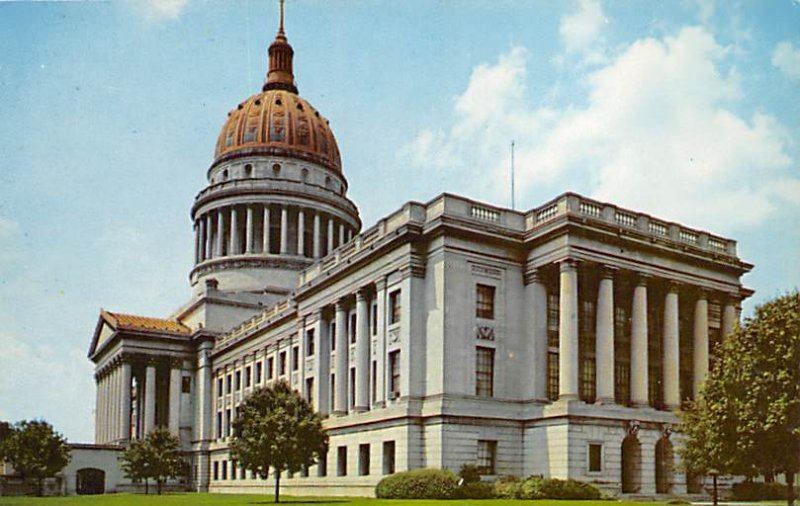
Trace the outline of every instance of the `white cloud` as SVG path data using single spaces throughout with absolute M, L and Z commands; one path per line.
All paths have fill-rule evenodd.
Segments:
M 800 48 L 795 48 L 791 42 L 785 41 L 776 45 L 772 55 L 771 63 L 778 68 L 793 80 L 800 81 Z
M 146 18 L 154 21 L 173 20 L 178 18 L 186 6 L 188 0 L 144 0 L 146 1 L 136 3 Z
M 568 56 L 579 56 L 584 64 L 600 64 L 606 60 L 604 48 L 605 44 L 602 35 L 604 28 L 608 23 L 608 19 L 603 11 L 602 6 L 599 0 L 579 0 L 576 9 L 560 18 L 559 33 Z M 554 59 L 558 63 L 563 62 L 565 57 L 560 55 Z
M 777 206 L 800 201 L 800 183 L 789 171 L 797 163 L 786 154 L 790 136 L 775 118 L 763 112 L 747 117 L 735 111 L 743 93 L 736 71 L 721 71 L 731 54 L 703 27 L 689 27 L 670 37 L 640 39 L 624 49 L 612 61 L 587 76 L 588 96 L 584 107 L 536 108 L 523 99 L 527 83 L 526 50 L 516 47 L 490 65 L 479 65 L 473 72 L 465 91 L 455 101 L 453 127 L 421 132 L 402 152 L 413 153 L 412 162 L 422 167 L 449 167 L 460 175 L 459 181 L 477 181 L 471 188 L 462 182 L 459 190 L 502 202 L 508 193 L 509 141 L 517 139 L 516 165 L 518 193 L 533 204 L 532 194 L 546 197 L 569 188 L 661 217 L 723 233 L 763 222 Z

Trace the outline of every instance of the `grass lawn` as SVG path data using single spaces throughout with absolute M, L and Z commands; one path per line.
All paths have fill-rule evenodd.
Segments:
M 272 495 L 206 494 L 192 494 L 149 495 L 115 494 L 106 495 L 39 498 L 27 497 L 0 497 L 0 506 L 14 505 L 27 506 L 130 506 L 134 505 L 175 506 L 245 506 L 273 504 Z M 538 501 L 504 500 L 384 500 L 365 498 L 334 498 L 281 496 L 281 503 L 303 504 L 318 506 L 374 506 L 411 504 L 415 506 L 439 506 L 465 504 L 472 506 L 494 505 L 513 506 L 664 506 L 665 503 L 648 502 L 644 503 L 600 501 L 558 501 L 542 500 Z

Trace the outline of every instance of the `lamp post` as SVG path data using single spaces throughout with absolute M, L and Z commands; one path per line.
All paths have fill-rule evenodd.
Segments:
M 708 470 L 708 474 L 712 476 L 713 490 L 713 505 L 716 506 L 718 505 L 718 482 L 717 480 L 719 475 L 719 471 L 713 468 Z

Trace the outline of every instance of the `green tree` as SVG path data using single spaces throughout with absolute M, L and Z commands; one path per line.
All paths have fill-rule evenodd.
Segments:
M 681 453 L 685 467 L 692 472 L 705 473 L 712 469 L 728 474 L 741 474 L 750 477 L 760 474 L 767 476 L 782 473 L 786 476 L 789 506 L 794 505 L 796 476 L 800 469 L 800 294 L 796 291 L 758 306 L 754 315 L 723 342 L 716 352 L 718 359 L 709 374 L 699 401 L 682 415 L 682 428 L 688 437 Z
M 176 478 L 185 472 L 185 464 L 181 455 L 179 439 L 164 428 L 160 427 L 153 430 L 142 440 L 135 440 L 120 454 L 121 466 L 126 477 L 135 482 L 145 481 L 145 493 L 149 494 L 149 479 L 156 480 L 158 495 L 162 493 L 162 486 L 169 478 Z
M 234 431 L 231 444 L 231 458 L 239 462 L 243 467 L 256 473 L 264 479 L 268 476 L 270 468 L 274 469 L 275 487 L 274 502 L 280 502 L 280 473 L 286 470 L 293 473 L 313 464 L 323 455 L 327 447 L 328 437 L 322 426 L 322 419 L 305 400 L 284 381 L 279 381 L 269 387 L 258 389 L 248 396 L 238 411 L 238 415 L 233 424 Z
M 9 438 L 13 431 L 12 425 L 8 422 L 0 421 L 0 464 L 5 460 L 4 446 L 4 442 Z
M 24 479 L 33 479 L 37 481 L 37 493 L 42 496 L 44 479 L 53 476 L 64 468 L 70 460 L 70 449 L 65 438 L 54 430 L 50 424 L 43 420 L 18 421 L 9 431 L 7 424 L 4 428 L 5 434 L 2 449 L 5 458 L 11 465 L 16 473 Z

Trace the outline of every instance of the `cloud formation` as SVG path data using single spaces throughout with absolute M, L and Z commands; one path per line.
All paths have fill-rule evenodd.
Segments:
M 639 39 L 622 50 L 614 59 L 586 76 L 587 94 L 586 106 L 536 107 L 523 99 L 528 82 L 526 49 L 518 47 L 501 56 L 496 63 L 476 66 L 464 92 L 456 98 L 452 128 L 425 129 L 402 151 L 413 164 L 449 169 L 479 183 L 465 191 L 503 203 L 508 193 L 508 141 L 516 137 L 518 149 L 516 155 L 517 187 L 524 201 L 534 202 L 530 195 L 573 190 L 659 216 L 723 233 L 760 224 L 779 206 L 800 201 L 800 181 L 790 172 L 797 162 L 788 155 L 789 134 L 773 116 L 759 112 L 747 117 L 735 110 L 744 95 L 735 69 L 726 71 L 730 50 L 720 45 L 704 27 L 685 27 L 672 37 Z
M 603 10 L 599 0 L 579 0 L 576 9 L 562 17 L 559 24 L 559 35 L 566 51 L 567 56 L 578 56 L 583 64 L 597 64 L 605 62 L 603 31 L 609 21 Z M 561 62 L 564 58 L 560 56 L 555 60 Z
M 153 21 L 173 20 L 179 18 L 189 0 L 146 0 L 139 4 L 146 18 Z
M 800 48 L 795 48 L 791 42 L 785 41 L 776 45 L 772 55 L 771 63 L 779 69 L 791 79 L 795 81 L 800 81 Z

